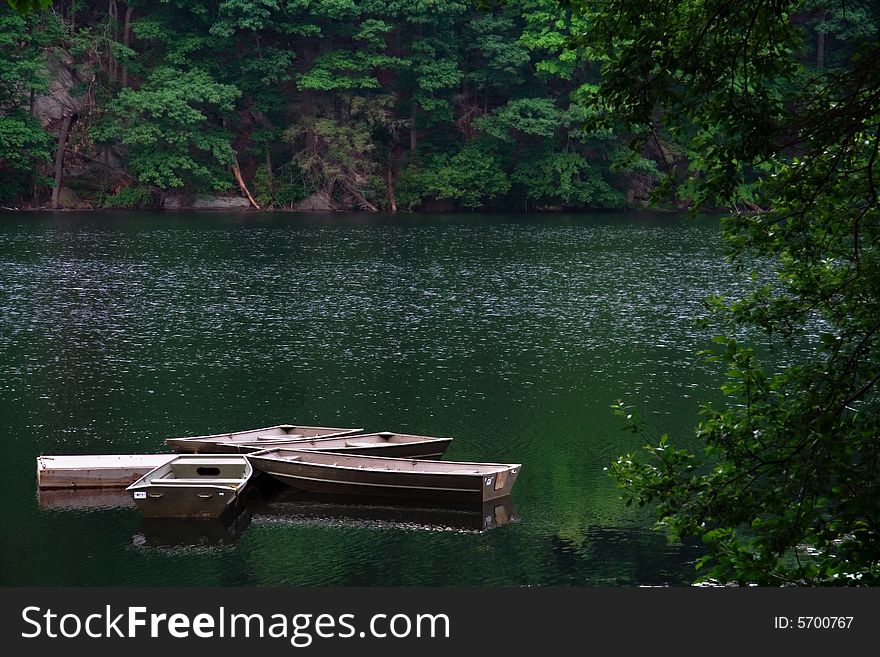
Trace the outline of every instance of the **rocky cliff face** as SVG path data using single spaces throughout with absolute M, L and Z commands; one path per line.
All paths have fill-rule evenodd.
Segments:
M 94 105 L 94 91 L 96 71 L 91 65 L 78 65 L 71 54 L 59 48 L 51 48 L 47 54 L 47 67 L 48 77 L 51 81 L 47 92 L 35 98 L 34 113 L 45 129 L 55 130 L 66 115 L 82 115 L 87 108 Z
M 59 135 L 66 120 L 70 117 L 69 130 L 65 140 L 61 172 L 61 185 L 58 195 L 58 206 L 64 208 L 88 208 L 90 204 L 82 200 L 81 196 L 101 193 L 107 182 L 103 167 L 95 154 L 91 153 L 84 127 L 90 111 L 95 105 L 95 89 L 96 69 L 93 65 L 80 63 L 68 52 L 57 47 L 48 50 L 46 58 L 47 77 L 50 81 L 48 90 L 34 99 L 34 115 L 48 132 Z M 114 157 L 117 166 L 119 157 Z

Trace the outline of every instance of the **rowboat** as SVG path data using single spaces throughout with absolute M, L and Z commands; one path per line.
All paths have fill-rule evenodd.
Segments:
M 427 499 L 447 501 L 485 501 L 509 495 L 521 468 L 521 464 L 504 464 L 406 459 L 332 453 L 278 447 L 245 455 L 254 468 L 296 488 L 316 492 L 348 495 L 391 496 L 409 499 Z
M 253 468 L 244 456 L 237 455 L 179 455 L 168 463 L 150 471 L 126 489 L 130 494 L 144 517 L 153 518 L 184 517 L 219 517 L 235 501 L 246 485 L 253 472 Z
M 271 447 L 284 447 L 294 449 L 308 449 L 356 455 L 360 454 L 401 458 L 441 458 L 453 439 L 386 432 L 379 433 L 361 434 L 339 437 L 324 437 L 273 442 Z M 265 442 L 256 441 L 237 444 L 235 449 L 241 453 L 253 453 L 267 449 Z
M 174 451 L 181 452 L 210 453 L 234 453 L 238 451 L 238 445 L 245 443 L 256 445 L 261 445 L 265 448 L 280 442 L 306 438 L 339 436 L 357 434 L 363 431 L 362 429 L 304 426 L 298 426 L 287 424 L 283 424 L 264 428 L 219 434 L 189 437 L 169 438 L 165 441 Z

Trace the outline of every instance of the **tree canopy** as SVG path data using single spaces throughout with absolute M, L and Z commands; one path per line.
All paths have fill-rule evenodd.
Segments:
M 52 0 L 8 0 L 8 4 L 17 11 L 22 14 L 30 13 L 47 7 L 52 4 Z
M 627 126 L 640 144 L 675 137 L 694 155 L 688 172 L 666 162 L 664 192 L 685 186 L 697 202 L 738 208 L 722 225 L 732 261 L 747 273 L 751 268 L 772 269 L 777 278 L 741 299 L 711 300 L 732 319 L 731 337 L 744 328 L 759 329 L 776 352 L 746 347 L 733 337 L 720 338 L 714 358 L 727 364 L 724 405 L 705 405 L 697 434 L 706 447 L 696 451 L 680 448 L 668 435 L 650 443 L 645 454 L 623 456 L 612 470 L 632 502 L 657 505 L 660 525 L 679 535 L 701 536 L 709 548 L 702 576 L 720 580 L 766 584 L 877 584 L 880 580 L 880 394 L 880 210 L 877 191 L 880 138 L 880 14 L 875 3 L 691 0 L 665 2 L 613 0 L 601 3 L 577 2 L 578 12 L 590 25 L 587 40 L 595 58 L 603 58 L 601 81 L 592 97 L 599 119 Z M 639 429 L 634 410 L 622 404 L 616 410 Z
M 573 38 L 583 23 L 553 0 L 514 0 L 487 10 L 456 0 L 378 2 L 367 0 L 59 0 L 40 13 L 41 2 L 13 3 L 31 12 L 23 16 L 0 8 L 0 42 L 17 45 L 16 57 L 42 73 L 0 99 L 0 116 L 10 117 L 34 95 L 39 101 L 48 84 L 77 101 L 66 106 L 68 138 L 63 117 L 31 111 L 26 135 L 22 114 L 0 145 L 0 166 L 19 182 L 0 192 L 0 199 L 39 205 L 45 200 L 51 156 L 56 161 L 56 185 L 76 186 L 82 202 L 91 207 L 129 205 L 131 200 L 156 204 L 171 194 L 252 192 L 263 207 L 290 208 L 310 195 L 331 206 L 369 210 L 511 208 L 523 209 L 618 208 L 639 205 L 656 175 L 650 156 L 629 157 L 623 139 L 611 130 L 586 131 L 581 96 L 596 83 L 596 68 Z M 15 154 L 27 144 L 31 154 L 25 161 Z M 61 174 L 86 170 L 77 180 Z

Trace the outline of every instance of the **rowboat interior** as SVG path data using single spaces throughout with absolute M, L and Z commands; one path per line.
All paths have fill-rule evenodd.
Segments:
M 376 470 L 398 472 L 414 472 L 448 474 L 491 474 L 510 468 L 511 464 L 442 461 L 418 459 L 407 459 L 367 456 L 344 455 L 317 451 L 308 451 L 291 448 L 273 448 L 247 455 L 249 457 L 274 459 L 292 462 L 297 461 L 313 465 L 360 470 Z
M 250 475 L 251 469 L 244 458 L 214 457 L 205 457 L 189 458 L 181 457 L 150 473 L 147 483 L 155 485 L 175 485 L 186 486 L 206 484 L 236 488 Z
M 429 442 L 434 443 L 451 442 L 452 438 L 442 438 L 385 432 L 379 433 L 335 437 L 295 438 L 291 436 L 284 439 L 266 439 L 272 442 L 271 447 L 288 447 L 292 449 L 319 449 L 360 448 L 371 448 L 384 445 L 406 445 Z M 251 447 L 255 452 L 267 448 L 264 440 L 242 443 L 242 447 Z M 288 445 L 288 441 L 295 444 Z
M 362 429 L 350 428 L 302 426 L 286 424 L 269 427 L 219 434 L 170 438 L 166 439 L 166 443 L 178 452 L 213 453 L 225 453 L 238 451 L 242 445 L 264 445 L 268 446 L 289 441 L 319 437 L 329 437 L 351 435 L 362 433 Z
M 381 432 L 379 433 L 355 435 L 350 437 L 345 438 L 345 445 L 351 447 L 368 447 L 380 444 L 403 444 L 427 440 L 449 440 L 449 439 L 403 434 L 399 434 L 388 432 Z
M 319 427 L 288 425 L 278 425 L 270 427 L 245 431 L 192 437 L 187 439 L 195 441 L 224 442 L 268 441 L 281 440 L 295 440 L 320 436 L 329 436 L 360 433 L 363 429 L 351 429 L 331 427 Z

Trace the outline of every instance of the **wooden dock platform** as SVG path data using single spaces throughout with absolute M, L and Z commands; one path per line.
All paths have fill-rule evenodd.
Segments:
M 130 507 L 134 508 L 134 502 L 130 493 L 121 487 L 111 488 L 107 487 L 97 488 L 90 488 L 78 487 L 76 488 L 45 488 L 38 490 L 38 503 L 40 510 L 65 511 L 75 511 L 100 510 Z
M 100 488 L 113 488 L 126 487 L 148 472 L 176 458 L 176 454 L 150 454 L 146 455 L 107 455 L 41 456 L 37 458 L 37 481 L 39 489 Z

